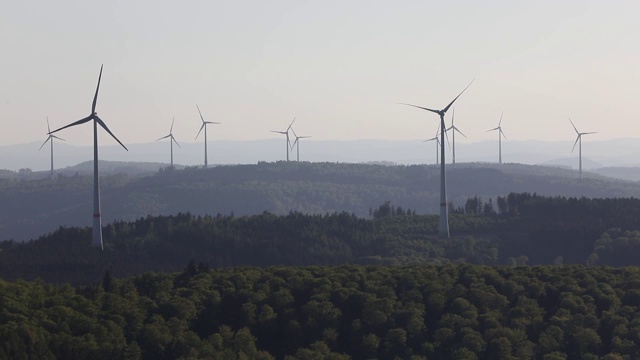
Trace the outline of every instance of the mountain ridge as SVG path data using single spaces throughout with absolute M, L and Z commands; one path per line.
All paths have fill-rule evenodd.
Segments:
M 300 143 L 300 157 L 301 161 L 324 162 L 350 162 L 354 163 L 380 161 L 401 164 L 435 164 L 435 150 L 431 143 L 424 143 L 420 140 L 380 140 L 372 139 L 350 140 L 319 140 L 311 138 Z M 264 139 L 247 141 L 209 140 L 209 162 L 220 164 L 255 164 L 262 161 L 270 162 L 284 160 L 286 155 L 282 150 L 282 139 Z M 503 141 L 503 158 L 505 162 L 535 164 L 553 163 L 578 168 L 578 154 L 571 152 L 571 141 L 527 141 Z M 583 146 L 583 164 L 585 169 L 600 167 L 640 166 L 640 140 L 631 138 L 610 140 L 590 141 Z M 50 169 L 50 155 L 48 149 L 38 150 L 39 142 L 0 146 L 0 168 L 16 171 L 20 169 L 45 170 Z M 169 163 L 169 147 L 164 142 L 127 144 L 131 151 L 127 152 L 115 145 L 104 145 L 99 148 L 101 160 L 161 163 Z M 498 147 L 495 141 L 484 140 L 470 143 L 456 142 L 456 157 L 459 162 L 498 162 Z M 61 168 L 92 160 L 93 151 L 91 146 L 79 146 L 58 142 L 55 146 L 55 168 Z M 186 166 L 203 165 L 203 143 L 182 143 L 180 149 L 174 149 L 175 163 Z M 290 153 L 290 160 L 296 160 L 296 149 Z M 451 159 L 449 149 L 446 158 Z
M 188 212 L 198 215 L 230 214 L 243 215 L 257 214 L 267 211 L 280 215 L 295 211 L 311 214 L 322 214 L 345 211 L 361 217 L 368 217 L 371 209 L 389 201 L 402 208 L 415 210 L 419 214 L 437 214 L 439 199 L 439 165 L 384 165 L 374 164 L 290 162 L 279 161 L 245 165 L 224 165 L 207 168 L 189 167 L 174 170 L 166 168 L 148 175 L 128 175 L 117 173 L 101 176 L 101 191 L 103 219 L 105 224 L 118 220 L 133 220 L 150 215 L 164 215 Z M 449 201 L 454 209 L 463 205 L 468 198 L 476 196 L 488 199 L 514 192 L 519 193 L 527 192 L 550 196 L 560 196 L 602 198 L 613 197 L 640 197 L 640 183 L 611 178 L 597 174 L 585 173 L 583 179 L 578 179 L 577 172 L 566 168 L 518 164 L 462 163 L 447 167 Z M 0 239 L 28 240 L 63 226 L 86 226 L 90 223 L 92 182 L 92 174 L 88 173 L 67 176 L 61 174 L 54 180 L 43 178 L 36 180 L 12 179 L 0 179 L 0 203 L 11 205 L 0 208 Z M 112 168 L 122 168 L 118 162 Z

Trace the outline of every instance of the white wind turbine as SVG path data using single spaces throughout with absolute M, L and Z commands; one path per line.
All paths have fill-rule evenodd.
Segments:
M 423 141 L 424 142 L 436 141 L 436 165 L 439 164 L 439 159 L 440 139 L 439 137 L 440 133 L 440 129 L 438 126 L 438 129 L 434 137 Z
M 299 139 L 308 138 L 312 137 L 310 136 L 298 136 L 295 132 L 293 128 L 291 128 L 291 130 L 293 133 L 295 137 L 295 140 L 291 146 L 291 150 L 290 148 L 291 151 L 295 145 L 297 153 L 297 157 L 296 161 L 299 162 L 299 143 L 300 145 Z
M 172 131 L 175 119 L 175 116 L 172 121 L 172 122 L 169 134 L 156 140 L 157 141 L 159 141 L 163 139 L 170 138 L 170 142 L 171 146 L 170 147 L 171 155 L 170 160 L 171 158 L 171 166 L 172 170 L 174 168 L 173 157 L 173 145 L 174 141 L 175 143 L 179 148 L 180 146 L 173 136 Z
M 440 155 L 441 159 L 440 166 L 441 164 L 440 179 L 440 208 L 439 231 L 440 238 L 449 238 L 449 231 L 446 186 L 445 157 L 444 144 L 446 131 L 440 131 L 440 149 L 441 147 Z M 468 88 L 473 82 L 473 81 L 442 110 L 436 110 L 410 104 L 402 104 L 405 105 L 411 106 L 438 114 L 440 117 L 440 129 L 446 129 L 444 118 L 446 112 L 453 104 Z
M 289 131 L 292 127 L 293 123 L 295 122 L 296 118 L 294 118 L 292 122 L 290 124 L 285 131 L 270 131 L 272 132 L 282 134 L 286 136 L 286 161 L 289 161 L 289 157 L 291 142 L 290 143 Z
M 598 132 L 588 132 L 580 133 L 577 129 L 569 117 L 570 122 L 574 129 L 577 134 L 577 137 L 572 149 L 572 154 L 574 150 L 577 143 L 579 143 L 579 177 L 582 178 L 582 150 L 581 152 L 582 137 L 583 135 L 594 134 Z
M 44 142 L 39 149 L 40 151 L 44 145 L 48 142 L 50 142 L 51 167 L 50 174 L 50 175 L 53 180 L 54 176 L 54 154 L 53 143 L 54 143 L 53 139 L 56 139 L 64 141 L 66 140 L 51 134 L 48 117 L 47 118 L 46 117 L 47 121 L 48 137 Z
M 202 125 L 195 139 L 197 139 L 201 131 L 204 129 L 204 145 L 205 143 L 204 152 L 204 165 L 205 169 L 208 165 L 207 150 L 207 125 L 212 124 L 220 124 L 222 123 L 218 122 L 205 121 L 199 108 L 198 105 L 196 105 L 202 121 Z
M 101 220 L 100 203 L 99 177 L 98 164 L 98 134 L 97 129 L 98 124 L 121 145 L 124 149 L 128 151 L 126 147 L 109 129 L 100 117 L 99 118 L 96 111 L 96 106 L 101 79 L 102 71 L 103 67 L 101 65 L 100 73 L 97 86 L 92 105 L 91 114 L 84 118 L 75 122 L 50 132 L 49 135 L 66 128 L 85 123 L 93 120 L 94 154 L 94 197 L 92 245 L 97 246 L 103 249 Z
M 501 123 L 503 115 L 503 113 L 502 111 L 498 127 L 489 130 L 486 132 L 494 131 L 498 131 L 499 145 L 499 164 L 502 164 L 501 151 L 501 140 L 503 136 L 505 140 L 507 139 L 503 132 L 501 127 Z
M 451 130 L 452 132 L 452 147 L 453 145 L 452 154 L 452 163 L 455 164 L 456 162 L 455 141 L 455 133 L 457 132 L 461 135 L 466 138 L 466 134 L 465 136 L 454 124 L 455 108 L 456 107 L 452 108 L 452 122 L 450 127 L 445 130 L 447 131 Z

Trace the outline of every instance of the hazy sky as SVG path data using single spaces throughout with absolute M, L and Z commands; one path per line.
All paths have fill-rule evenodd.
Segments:
M 485 130 L 495 127 L 504 110 L 503 129 L 509 140 L 545 139 L 574 141 L 575 135 L 566 117 L 571 117 L 581 131 L 598 131 L 591 141 L 624 137 L 640 137 L 638 98 L 640 91 L 639 1 L 566 0 L 542 1 L 370 1 L 86 1 L 5 1 L 0 8 L 0 123 L 0 145 L 45 140 L 45 115 L 56 128 L 89 115 L 100 65 L 105 65 L 97 111 L 113 132 L 126 144 L 152 141 L 168 133 L 172 116 L 176 117 L 174 134 L 179 141 L 192 142 L 201 124 L 195 107 L 198 103 L 206 119 L 224 123 L 209 130 L 210 139 L 257 139 L 281 136 L 268 131 L 281 130 L 296 116 L 296 132 L 319 139 L 415 139 L 432 137 L 437 127 L 437 115 L 397 104 L 403 102 L 441 109 L 473 79 L 477 79 L 456 105 L 456 124 L 468 137 L 469 142 L 496 138 Z M 91 125 L 85 125 L 59 134 L 73 144 L 91 144 Z M 101 144 L 115 144 L 102 133 Z

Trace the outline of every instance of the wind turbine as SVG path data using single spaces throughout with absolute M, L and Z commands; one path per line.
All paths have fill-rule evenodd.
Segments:
M 577 135 L 576 142 L 575 140 L 572 150 L 572 154 L 574 150 L 577 143 L 579 142 L 579 177 L 582 178 L 582 157 L 581 159 L 582 154 L 581 150 L 582 136 L 585 135 L 591 134 L 595 134 L 597 132 L 588 132 L 580 133 L 577 129 L 569 117 L 570 122 L 572 125 Z
M 425 140 L 422 142 L 436 141 L 436 165 L 439 164 L 439 154 L 440 140 L 438 136 L 440 135 L 440 125 L 438 125 L 438 128 L 436 132 L 435 137 Z M 448 141 L 448 136 L 447 139 Z
M 440 117 L 440 129 L 444 130 L 440 132 L 440 149 L 441 147 L 440 155 L 441 159 L 440 166 L 441 164 L 440 185 L 440 208 L 439 231 L 440 238 L 449 238 L 448 212 L 447 205 L 446 184 L 445 155 L 444 146 L 446 130 L 444 119 L 446 112 L 453 104 L 468 88 L 473 82 L 473 81 L 442 110 L 436 110 L 410 104 L 402 104 L 418 108 L 438 114 Z
M 455 133 L 458 132 L 458 133 L 466 138 L 466 134 L 465 136 L 454 124 L 455 108 L 456 107 L 452 108 L 452 122 L 450 127 L 445 130 L 447 131 L 452 130 L 452 142 L 453 146 L 452 153 L 452 163 L 454 164 L 456 163 L 455 144 Z
M 439 153 L 440 141 L 439 136 L 438 138 L 439 133 L 436 133 L 435 137 L 425 140 L 422 142 L 436 141 L 436 165 L 439 164 Z
M 285 131 L 273 131 L 271 132 L 282 134 L 286 136 L 286 161 L 289 161 L 290 143 L 289 131 L 291 128 L 296 119 L 295 117 L 293 120 Z
M 202 125 L 195 139 L 197 139 L 201 131 L 204 129 L 204 141 L 205 145 L 204 156 L 204 165 L 205 169 L 208 165 L 207 150 L 207 131 L 206 126 L 209 124 L 220 124 L 222 123 L 218 122 L 205 121 L 199 108 L 198 105 L 196 105 L 202 121 Z
M 54 176 L 54 161 L 53 140 L 54 138 L 60 140 L 65 141 L 65 140 L 61 138 L 51 134 L 51 132 L 49 124 L 48 118 L 47 116 L 47 121 L 48 135 L 47 139 L 44 142 L 39 149 L 40 151 L 44 145 L 49 141 L 50 142 L 51 164 L 51 173 L 50 175 L 53 180 Z
M 297 160 L 299 163 L 299 139 L 308 138 L 312 137 L 310 136 L 297 136 L 297 135 L 292 127 L 291 129 L 295 137 L 295 140 L 291 146 L 291 151 L 295 145 L 297 152 Z
M 172 123 L 169 134 L 156 140 L 157 141 L 167 138 L 170 138 L 171 150 L 171 166 L 172 170 L 174 166 L 173 163 L 173 145 L 174 141 L 175 143 L 179 148 L 180 146 L 172 134 L 172 129 L 174 124 L 175 118 L 175 116 L 172 121 Z
M 101 78 L 103 66 L 101 66 L 100 73 L 90 115 L 82 119 L 48 133 L 49 135 L 66 128 L 85 123 L 93 120 L 94 154 L 94 203 L 93 220 L 92 245 L 98 246 L 103 250 L 102 231 L 101 223 L 100 200 L 98 161 L 98 134 L 97 129 L 98 124 L 121 145 L 124 149 L 128 151 L 126 147 L 109 129 L 100 117 L 99 118 L 96 111 L 96 106 Z
M 501 151 L 501 140 L 503 136 L 505 140 L 507 139 L 503 132 L 501 127 L 501 123 L 503 115 L 503 113 L 502 111 L 498 127 L 489 130 L 486 132 L 494 131 L 498 131 L 499 143 L 499 164 L 502 164 Z

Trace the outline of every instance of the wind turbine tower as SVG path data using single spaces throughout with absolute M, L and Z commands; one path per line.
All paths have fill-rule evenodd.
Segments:
M 44 145 L 49 141 L 50 143 L 51 166 L 51 171 L 50 176 L 53 180 L 54 176 L 54 159 L 53 140 L 54 138 L 60 140 L 65 141 L 65 140 L 61 138 L 51 134 L 51 132 L 49 124 L 48 118 L 47 116 L 47 121 L 48 135 L 47 139 L 44 142 L 39 149 L 40 151 Z
M 291 146 L 289 134 L 289 130 L 291 129 L 294 122 L 295 122 L 296 118 L 294 118 L 292 122 L 290 124 L 285 131 L 273 131 L 271 132 L 282 134 L 286 136 L 286 160 L 288 163 L 289 159 L 289 155 Z
M 423 141 L 423 142 L 436 141 L 436 165 L 439 164 L 439 156 L 440 140 L 438 136 L 440 135 L 439 132 L 439 127 L 438 130 L 433 138 L 428 139 Z
M 572 150 L 572 154 L 574 150 L 577 143 L 579 143 L 579 177 L 582 178 L 582 154 L 581 150 L 582 138 L 583 135 L 594 134 L 597 132 L 588 132 L 580 133 L 577 129 L 569 117 L 569 120 L 575 131 L 577 135 L 576 142 L 575 140 Z
M 455 142 L 455 133 L 457 132 L 461 135 L 466 138 L 466 134 L 465 136 L 454 124 L 455 108 L 456 107 L 452 108 L 452 122 L 450 127 L 445 130 L 447 131 L 451 130 L 452 132 L 452 147 L 453 145 L 452 152 L 452 162 L 455 166 L 456 161 Z
M 220 124 L 222 123 L 218 122 L 205 121 L 199 108 L 198 105 L 196 105 L 202 121 L 202 125 L 195 139 L 197 139 L 201 131 L 204 129 L 204 145 L 205 143 L 204 152 L 204 165 L 205 169 L 208 165 L 207 150 L 207 125 L 212 124 Z
M 159 141 L 166 138 L 170 138 L 170 142 L 171 146 L 170 147 L 171 155 L 170 160 L 171 158 L 171 169 L 175 168 L 174 167 L 173 158 L 173 145 L 174 141 L 175 143 L 179 148 L 180 146 L 173 136 L 172 132 L 173 124 L 174 126 L 175 117 L 174 117 L 171 124 L 170 133 L 167 135 L 158 139 L 158 140 L 155 141 Z
M 505 140 L 507 139 L 503 132 L 501 127 L 501 123 L 503 115 L 503 113 L 501 113 L 501 115 L 498 127 L 489 130 L 486 132 L 494 131 L 498 131 L 499 145 L 499 164 L 502 164 L 501 151 L 501 140 L 503 136 Z
M 449 231 L 446 186 L 445 155 L 445 150 L 444 146 L 446 129 L 444 118 L 446 112 L 453 104 L 468 88 L 473 82 L 473 81 L 442 110 L 436 110 L 410 104 L 402 104 L 405 105 L 411 106 L 438 114 L 440 117 L 440 136 L 440 155 L 441 159 L 440 163 L 441 167 L 440 182 L 440 208 L 439 231 L 440 238 L 449 238 Z
M 293 128 L 291 128 L 291 130 L 293 133 L 295 137 L 295 141 L 293 143 L 291 147 L 291 151 L 295 145 L 297 153 L 297 160 L 295 161 L 299 162 L 299 143 L 300 145 L 299 139 L 308 138 L 312 137 L 310 136 L 298 136 L 295 132 Z
M 66 128 L 85 123 L 93 120 L 94 154 L 94 203 L 93 220 L 92 245 L 98 246 L 103 250 L 100 202 L 99 177 L 98 164 L 98 134 L 97 129 L 99 125 L 121 145 L 124 149 L 128 151 L 126 147 L 109 129 L 103 121 L 98 115 L 96 111 L 96 106 L 103 67 L 101 65 L 100 73 L 90 115 L 82 119 L 50 132 L 49 135 Z

